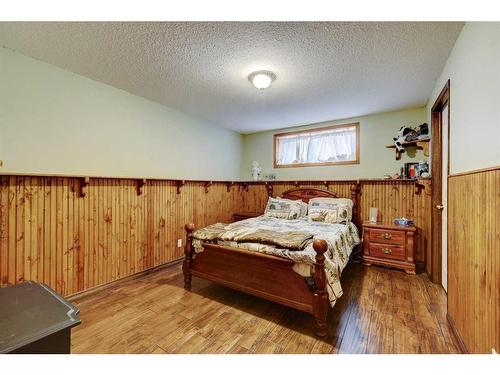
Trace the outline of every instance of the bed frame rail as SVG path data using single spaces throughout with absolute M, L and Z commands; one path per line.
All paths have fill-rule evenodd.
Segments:
M 290 260 L 247 250 L 208 243 L 203 244 L 203 252 L 195 254 L 192 242 L 195 225 L 191 223 L 185 226 L 186 234 L 185 257 L 183 264 L 184 286 L 187 290 L 191 289 L 192 275 L 204 278 L 240 291 L 310 313 L 314 316 L 316 324 L 315 331 L 317 335 L 322 337 L 326 335 L 328 307 L 329 303 L 326 287 L 325 256 L 327 249 L 327 243 L 323 240 L 314 240 L 313 247 L 316 252 L 315 263 L 312 268 L 312 278 L 303 278 L 292 269 L 294 262 Z M 289 199 L 299 199 L 307 203 L 310 199 L 318 197 L 336 197 L 336 193 L 328 190 L 313 188 L 298 188 L 285 191 L 282 196 Z M 360 191 L 358 182 L 351 185 L 351 198 L 353 202 L 352 220 L 359 229 L 360 223 L 359 198 Z
M 326 322 L 328 310 L 328 298 L 326 288 L 326 276 L 324 267 L 325 255 L 328 246 L 324 240 L 314 240 L 313 246 L 317 254 L 313 272 L 312 283 L 292 270 L 294 262 L 290 260 L 269 255 L 236 248 L 210 244 L 203 244 L 204 251 L 196 254 L 192 242 L 192 234 L 195 228 L 194 224 L 186 224 L 186 234 L 185 258 L 183 264 L 184 286 L 187 290 L 191 289 L 192 276 L 197 276 L 234 289 L 312 314 L 316 322 L 316 335 L 321 336 L 326 336 Z

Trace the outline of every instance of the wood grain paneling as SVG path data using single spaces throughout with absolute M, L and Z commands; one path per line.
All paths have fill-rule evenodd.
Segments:
M 63 295 L 69 295 L 128 276 L 141 271 L 178 259 L 182 256 L 182 248 L 177 248 L 177 239 L 184 239 L 184 224 L 193 221 L 198 228 L 218 221 L 230 222 L 233 213 L 239 210 L 239 197 L 241 186 L 233 186 L 229 193 L 225 183 L 213 183 L 206 194 L 203 182 L 187 182 L 178 195 L 175 181 L 152 180 L 147 182 L 141 195 L 137 195 L 137 180 L 127 179 L 91 179 L 85 196 L 81 196 L 82 178 L 11 176 L 0 176 L 0 285 L 13 284 L 28 280 L 42 281 Z
M 363 180 L 359 182 L 361 187 L 360 205 L 362 222 L 368 220 L 370 207 L 378 207 L 378 220 L 383 221 L 391 221 L 395 218 L 403 216 L 414 219 L 417 230 L 415 241 L 415 260 L 422 264 L 426 262 L 426 255 L 430 250 L 430 236 L 431 184 L 430 180 L 423 180 L 418 182 L 418 187 L 414 181 L 387 181 L 379 180 L 375 181 Z M 301 182 L 273 182 L 273 195 L 280 196 L 284 191 L 298 187 L 313 187 L 325 189 L 336 192 L 338 197 L 350 197 L 350 187 L 354 181 L 305 181 Z M 242 190 L 242 211 L 255 212 L 263 212 L 267 202 L 268 194 L 266 188 L 263 184 L 252 184 L 248 186 L 248 191 Z
M 468 351 L 474 353 L 490 353 L 492 348 L 500 349 L 500 182 L 500 169 L 481 172 L 451 176 L 448 181 L 448 313 Z
M 177 194 L 177 180 L 147 180 L 141 190 L 142 180 L 122 178 L 90 178 L 84 196 L 81 189 L 86 183 L 83 177 L 36 176 L 0 176 L 0 285 L 13 284 L 27 280 L 42 281 L 63 295 L 71 295 L 183 257 L 182 248 L 177 248 L 177 240 L 185 238 L 184 225 L 191 221 L 199 228 L 215 222 L 231 222 L 233 213 L 244 211 L 263 212 L 268 198 L 268 192 L 265 183 L 240 183 L 214 182 L 206 189 L 205 181 L 186 181 Z M 363 220 L 367 220 L 369 207 L 379 207 L 379 219 L 390 220 L 397 216 L 413 217 L 419 230 L 416 239 L 416 261 L 424 262 L 428 240 L 427 203 L 429 186 L 415 195 L 415 183 L 402 181 L 361 181 L 361 196 L 360 205 Z M 299 182 L 272 182 L 273 196 L 298 186 L 324 188 L 337 193 L 339 197 L 350 197 L 352 181 L 303 181 Z

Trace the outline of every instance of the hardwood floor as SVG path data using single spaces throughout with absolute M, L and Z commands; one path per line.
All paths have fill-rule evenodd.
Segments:
M 184 290 L 180 265 L 164 268 L 132 280 L 125 280 L 89 295 L 77 297 L 72 300 L 81 310 L 82 324 L 72 331 L 72 353 L 459 353 L 458 346 L 446 319 L 446 297 L 441 287 L 431 283 L 426 275 L 407 275 L 400 271 L 350 264 L 343 274 L 344 294 L 329 313 L 328 333 L 325 339 L 318 339 L 313 332 L 313 319 L 311 315 L 235 291 L 194 277 L 192 293 Z

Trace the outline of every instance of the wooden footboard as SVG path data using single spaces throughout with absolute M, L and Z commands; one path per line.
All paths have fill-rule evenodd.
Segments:
M 193 275 L 224 285 L 237 290 L 313 314 L 316 321 L 316 335 L 321 336 L 326 336 L 326 321 L 328 310 L 328 298 L 326 288 L 326 276 L 324 268 L 324 254 L 328 248 L 325 240 L 315 240 L 313 246 L 317 254 L 312 278 L 307 279 L 294 272 L 292 268 L 295 263 L 291 260 L 238 248 L 208 244 L 203 245 L 204 251 L 195 255 L 192 243 L 192 233 L 195 228 L 194 224 L 187 224 L 185 227 L 187 234 L 183 267 L 185 289 L 190 289 Z

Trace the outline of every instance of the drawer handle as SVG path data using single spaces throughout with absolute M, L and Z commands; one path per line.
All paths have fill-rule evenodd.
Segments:
M 392 252 L 392 250 L 388 248 L 384 248 L 381 250 L 385 253 L 383 254 L 391 254 Z
M 392 235 L 388 233 L 383 233 L 382 236 L 383 238 L 388 240 L 392 238 Z

